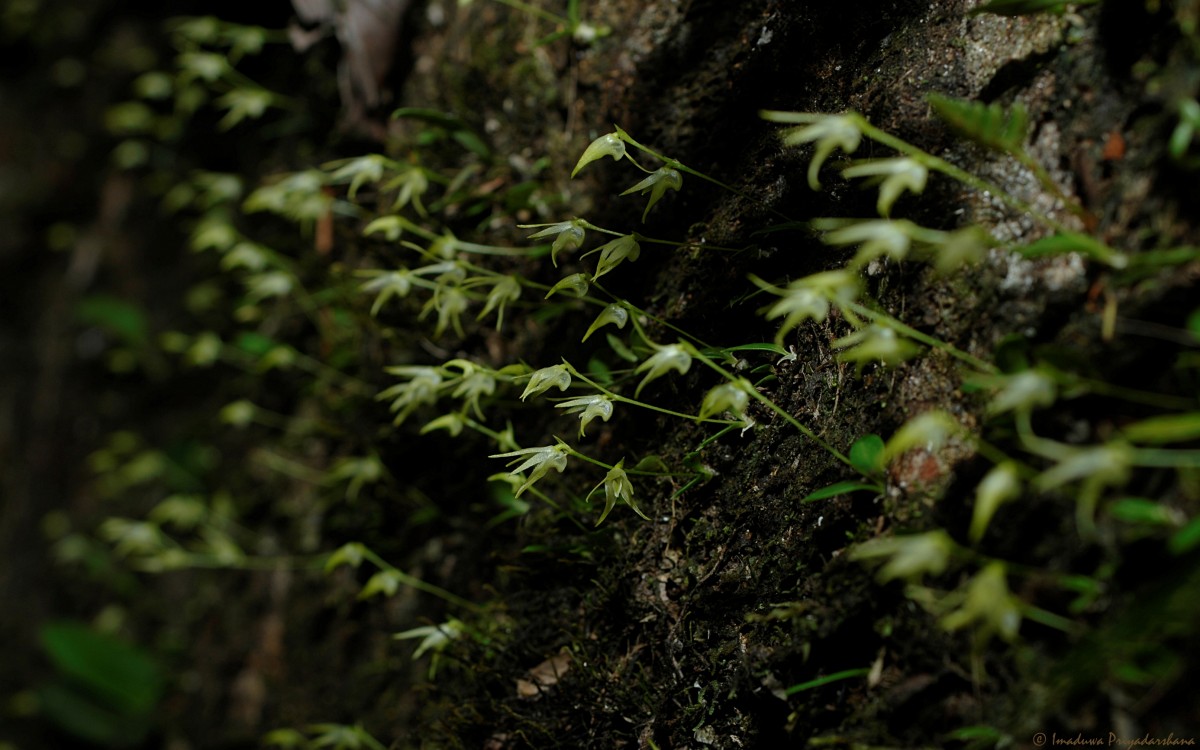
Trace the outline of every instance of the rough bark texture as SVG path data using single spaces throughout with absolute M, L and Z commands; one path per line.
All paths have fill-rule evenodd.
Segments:
M 250 747 L 270 728 L 356 722 L 393 747 L 539 748 L 960 747 L 1026 746 L 1038 732 L 1128 737 L 1200 735 L 1194 691 L 1197 555 L 1170 556 L 1162 543 L 1080 536 L 1071 499 L 1042 495 L 1004 509 L 975 551 L 1025 571 L 1008 584 L 1026 604 L 1064 614 L 1075 597 L 1059 579 L 1112 566 L 1101 597 L 1073 614 L 1070 633 L 1027 618 L 1017 642 L 975 644 L 844 554 L 850 545 L 885 533 L 943 528 L 965 546 L 975 485 L 992 465 L 965 441 L 907 453 L 889 466 L 884 495 L 862 492 L 806 503 L 809 493 L 847 478 L 846 467 L 763 407 L 750 407 L 756 428 L 705 443 L 713 430 L 646 411 L 624 411 L 582 444 L 606 462 L 659 454 L 670 464 L 701 466 L 712 479 L 687 489 L 662 478 L 637 485 L 646 523 L 621 506 L 595 531 L 588 511 L 538 509 L 515 521 L 490 526 L 488 441 L 381 429 L 388 417 L 366 397 L 343 408 L 308 390 L 302 377 L 271 372 L 257 388 L 285 414 L 339 414 L 343 429 L 296 443 L 304 463 L 326 469 L 366 435 L 398 482 L 337 506 L 315 499 L 324 489 L 268 472 L 233 474 L 257 437 L 222 435 L 209 418 L 237 389 L 196 374 L 155 378 L 155 354 L 135 381 L 106 375 L 69 311 L 87 290 L 141 300 L 155 332 L 183 324 L 179 296 L 203 262 L 182 261 L 184 242 L 123 173 L 55 178 L 56 162 L 18 157 L 5 175 L 4 300 L 5 442 L 2 600 L 11 602 L 0 635 L 16 645 L 0 690 L 16 696 L 41 681 L 36 628 L 54 616 L 92 617 L 115 596 L 130 634 L 170 667 L 169 689 L 148 747 Z M 500 3 L 429 0 L 410 8 L 393 82 L 397 105 L 454 113 L 495 155 L 476 179 L 502 193 L 524 182 L 537 183 L 537 201 L 447 219 L 465 239 L 520 246 L 528 224 L 585 216 L 592 222 L 695 243 L 688 250 L 649 246 L 605 282 L 651 314 L 719 346 L 771 340 L 778 326 L 763 319 L 747 273 L 781 282 L 843 265 L 848 257 L 800 225 L 816 217 L 873 217 L 876 196 L 824 169 L 819 193 L 806 185 L 809 148 L 785 148 L 759 109 L 862 113 L 875 125 L 991 181 L 1063 224 L 1128 252 L 1199 245 L 1195 174 L 1166 161 L 1174 86 L 1186 92 L 1196 68 L 1168 14 L 1117 1 L 1057 16 L 969 15 L 975 1 L 587 0 L 582 16 L 613 31 L 591 44 L 564 39 L 537 45 L 554 25 Z M 989 362 L 1015 349 L 1114 386 L 1195 399 L 1175 365 L 1200 276 L 1195 259 L 1128 282 L 1075 254 L 1032 260 L 995 248 L 979 266 L 945 278 L 920 264 L 874 261 L 863 270 L 868 292 L 899 321 Z M 217 445 L 259 554 L 314 554 L 359 540 L 410 574 L 489 607 L 468 623 L 481 636 L 454 644 L 434 678 L 391 633 L 465 613 L 409 588 L 386 600 L 355 600 L 366 574 L 342 567 L 327 577 L 303 564 L 263 571 L 181 571 L 157 577 L 55 566 L 40 540 L 44 513 L 61 509 L 81 531 L 108 515 L 81 465 L 107 431 L 129 426 L 185 453 L 191 434 Z M 940 408 L 972 432 L 1002 441 L 980 392 L 963 387 L 963 363 L 937 348 L 892 370 L 841 362 L 830 344 L 849 330 L 838 315 L 794 330 L 784 342 L 797 356 L 776 362 L 747 353 L 747 366 L 775 374 L 761 390 L 841 450 L 865 434 L 890 435 L 911 416 Z M 260 65 L 310 113 L 312 130 L 234 152 L 171 158 L 255 176 L 417 142 L 428 120 L 353 117 L 359 135 L 336 130 L 335 48 L 325 41 L 298 58 L 283 52 Z M 601 351 L 578 344 L 591 312 L 519 319 L 501 335 L 472 328 L 461 341 L 365 333 L 354 375 L 383 388 L 382 365 L 470 356 L 495 368 L 520 359 L 536 367 Z M 1031 114 L 1030 152 L 1086 216 L 1069 213 L 1026 168 L 958 138 L 930 112 L 926 94 L 1023 105 Z M 642 203 L 616 196 L 639 176 L 606 160 L 569 179 L 579 153 L 614 123 L 656 150 L 733 187 L 727 191 L 690 175 L 639 224 Z M 895 213 L 937 230 L 979 224 L 1004 244 L 1027 245 L 1050 231 L 986 194 L 934 178 L 923 196 L 902 198 Z M 1155 408 L 1090 396 L 1060 403 L 1038 428 L 1080 445 L 1102 441 Z M 16 154 L 60 104 L 35 97 L 36 73 L 0 87 L 0 153 Z M 311 240 L 266 227 L 297 261 L 346 282 L 365 257 L 388 256 L 344 221 L 332 258 L 318 257 Z M 1200 508 L 1194 475 L 1138 474 L 1126 492 L 1161 500 L 1191 519 Z M 643 391 L 666 407 L 690 413 L 716 380 L 700 366 Z M 1105 667 L 1157 640 L 1177 664 L 1123 682 Z M 12 740 L 24 748 L 68 742 L 48 720 L 15 709 Z M 545 445 L 575 425 L 545 415 L 516 417 L 522 445 Z M 334 337 L 331 320 L 277 323 L 318 358 Z M 49 228 L 69 219 L 78 229 L 68 257 L 30 259 Z M 110 45 L 125 32 L 156 46 L 150 21 L 81 22 Z M 505 265 L 545 284 L 586 267 L 570 257 L 557 269 L 532 260 Z M 69 106 L 93 118 L 117 96 L 94 91 Z M 594 482 L 570 469 L 553 495 L 583 495 Z M 39 63 L 65 53 L 27 41 L 11 43 Z M 790 692 L 786 688 L 861 667 L 874 672 Z M 75 171 L 104 162 L 105 145 L 65 161 Z M 230 9 L 231 19 L 283 26 L 283 16 Z M 463 158 L 440 142 L 421 152 L 426 163 Z M 408 313 L 383 314 L 398 331 L 418 325 Z M 667 343 L 672 331 L 649 320 L 650 334 Z M 940 587 L 952 590 L 968 574 L 950 571 Z M 867 143 L 855 157 L 892 155 Z M 117 582 L 98 592 L 87 575 Z M 94 73 L 116 89 L 123 75 Z

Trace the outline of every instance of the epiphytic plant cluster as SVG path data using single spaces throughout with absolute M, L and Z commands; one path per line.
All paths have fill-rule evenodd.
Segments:
M 621 197 L 641 197 L 625 227 L 605 227 L 563 211 L 564 202 L 525 193 L 528 223 L 498 222 L 524 232 L 525 244 L 502 232 L 492 240 L 461 217 L 503 214 L 520 195 L 495 196 L 477 180 L 492 156 L 480 137 L 456 117 L 409 108 L 396 115 L 425 125 L 426 142 L 460 144 L 464 160 L 447 168 L 415 144 L 268 177 L 250 191 L 238 176 L 198 170 L 163 194 L 164 206 L 189 219 L 191 249 L 217 255 L 218 279 L 194 289 L 188 303 L 202 316 L 227 305 L 235 326 L 161 335 L 158 348 L 185 369 L 228 367 L 255 377 L 289 375 L 304 381 L 309 414 L 336 413 L 335 400 L 363 413 L 387 410 L 387 426 L 364 437 L 324 416 L 291 417 L 270 408 L 268 388 L 223 405 L 217 418 L 230 429 L 274 431 L 278 441 L 249 454 L 256 470 L 301 483 L 321 498 L 304 512 L 366 501 L 404 482 L 379 446 L 384 435 L 407 430 L 451 440 L 475 432 L 491 445 L 478 456 L 500 508 L 496 525 L 549 509 L 583 528 L 606 523 L 652 523 L 666 503 L 713 476 L 698 457 L 715 439 L 771 421 L 784 423 L 845 467 L 846 479 L 808 493 L 806 503 L 858 492 L 895 497 L 894 470 L 908 457 L 955 449 L 989 465 L 969 497 L 941 496 L 936 502 L 971 504 L 965 539 L 938 528 L 853 542 L 849 557 L 877 567 L 879 582 L 904 581 L 908 598 L 927 609 L 945 629 L 972 631 L 978 658 L 990 640 L 1017 641 L 1024 619 L 1071 633 L 1104 589 L 1112 568 L 1050 576 L 1074 599 L 1064 613 L 1022 599 L 1012 581 L 1046 576 L 1046 571 L 987 554 L 989 531 L 1020 503 L 1066 500 L 1078 535 L 1117 556 L 1124 538 L 1159 538 L 1173 556 L 1200 546 L 1200 405 L 1194 352 L 1181 351 L 1175 365 L 1191 391 L 1149 393 L 1112 385 L 1017 343 L 1001 351 L 966 350 L 906 323 L 871 294 L 871 280 L 900 264 L 921 263 L 945 280 L 993 257 L 1079 257 L 1119 290 L 1200 256 L 1193 248 L 1114 246 L 1091 229 L 1095 222 L 1028 149 L 1030 119 L 1024 109 L 931 96 L 930 108 L 950 127 L 1024 171 L 1056 205 L 1052 211 L 875 126 L 859 113 L 763 112 L 763 119 L 781 125 L 784 148 L 811 150 L 804 180 L 813 191 L 836 177 L 877 189 L 876 217 L 823 217 L 805 223 L 838 261 L 800 278 L 764 278 L 748 267 L 746 287 L 775 331 L 774 341 L 707 341 L 708 332 L 684 330 L 643 303 L 610 291 L 609 285 L 651 253 L 743 250 L 642 234 L 637 227 L 697 180 L 747 197 L 743 191 L 642 144 L 620 127 L 592 140 L 570 170 L 630 169 Z M 358 541 L 295 557 L 260 549 L 240 525 L 234 491 L 181 477 L 213 463 L 204 451 L 180 460 L 119 433 L 92 460 L 105 492 L 167 488 L 144 519 L 113 515 L 98 531 L 115 556 L 143 570 L 320 563 L 327 569 L 371 567 L 359 596 L 366 599 L 414 589 L 438 598 L 456 612 L 444 621 L 397 632 L 440 669 L 443 652 L 463 637 L 487 642 L 489 607 L 410 575 Z M 839 446 L 779 403 L 771 367 L 810 357 L 789 343 L 798 329 L 818 324 L 835 332 L 829 348 L 858 374 L 902 367 L 923 355 L 950 358 L 961 371 L 965 405 L 959 416 L 938 410 L 915 415 L 886 439 L 872 434 Z M 139 101 L 113 110 L 111 127 L 128 137 L 117 158 L 130 169 L 149 163 L 154 143 L 207 101 L 221 111 L 220 128 L 289 111 L 290 102 L 245 79 L 232 65 L 273 38 L 270 34 L 199 18 L 176 26 L 182 49 L 174 70 L 138 78 Z M 1036 222 L 1038 231 L 1017 241 L 993 237 L 983 225 L 925 227 L 902 215 L 936 180 L 950 180 Z M 1083 436 L 1047 432 L 1037 416 L 1086 396 L 1138 406 L 1138 416 Z M 649 412 L 706 430 L 707 437 L 688 455 L 661 455 L 623 434 L 635 411 Z M 540 362 L 506 347 L 524 331 L 572 319 L 586 332 Z M 254 214 L 303 232 L 326 269 L 273 248 L 246 219 Z M 556 25 L 546 43 L 565 36 L 587 45 L 606 32 L 581 20 L 577 3 L 562 18 L 500 0 Z M 274 739 L 320 746 L 343 736 L 373 748 L 362 728 L 323 725 Z M 345 448 L 318 468 L 301 458 L 306 437 L 334 432 Z M 1196 114 L 1183 98 L 1169 150 L 1182 161 L 1190 151 Z M 322 357 L 276 335 L 296 319 L 315 330 Z M 328 259 L 348 226 L 371 251 L 336 264 Z M 421 329 L 421 347 L 399 347 L 372 361 L 360 352 L 401 338 L 401 329 Z M 507 358 L 472 358 L 453 344 L 485 334 Z M 65 560 L 83 560 L 94 551 L 80 534 L 64 534 L 57 549 Z M 1164 473 L 1177 489 L 1160 501 L 1137 494 Z M 1116 294 L 1107 296 L 1098 335 L 1110 339 L 1116 327 Z M 994 2 L 990 12 L 1027 13 L 1029 4 Z M 1184 338 L 1200 336 L 1200 310 L 1192 312 Z M 855 160 L 865 142 L 887 155 Z M 985 423 L 971 430 L 960 417 L 970 411 Z

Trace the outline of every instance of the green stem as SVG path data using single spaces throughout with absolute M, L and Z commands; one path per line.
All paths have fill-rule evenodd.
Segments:
M 849 113 L 846 117 L 850 118 L 859 129 L 862 134 L 871 139 L 907 155 L 929 168 L 942 173 L 976 190 L 994 195 L 1009 207 L 1021 213 L 1026 213 L 1045 225 L 1059 232 L 1067 232 L 1071 230 L 1061 223 L 1035 210 L 1027 203 L 1018 199 L 994 183 L 972 174 L 901 139 L 871 125 L 867 119 L 858 113 Z
M 365 382 L 342 372 L 312 357 L 296 351 L 294 361 L 301 369 L 313 374 L 325 374 L 333 379 L 341 381 L 347 390 L 363 395 L 370 396 L 375 393 L 375 389 Z
M 1172 410 L 1178 409 L 1184 410 L 1193 408 L 1196 403 L 1194 399 L 1142 391 L 1092 379 L 1081 378 L 1077 380 L 1092 393 L 1122 399 L 1126 401 Z
M 510 247 L 487 245 L 465 241 L 455 238 L 450 241 L 455 250 L 476 254 L 505 256 L 528 257 L 539 257 L 549 254 L 552 246 L 548 244 L 541 244 L 530 247 L 522 247 L 518 248 Z
M 697 177 L 717 186 L 726 191 L 752 202 L 761 202 L 749 194 L 699 171 L 691 168 L 676 160 L 668 157 L 638 142 L 620 127 L 615 127 L 618 137 L 625 142 L 663 162 L 667 166 Z M 793 221 L 792 218 L 773 208 L 767 207 L 771 213 L 787 221 Z M 644 171 L 649 171 L 639 166 Z
M 1133 450 L 1132 461 L 1135 465 L 1144 467 L 1163 468 L 1200 468 L 1200 450 L 1174 450 L 1150 448 L 1143 448 Z
M 293 479 L 317 485 L 324 485 L 329 479 L 324 472 L 319 471 L 299 462 L 264 449 L 260 449 L 255 453 L 267 467 Z
M 1078 217 L 1082 219 L 1089 217 L 1087 211 L 1078 203 L 1064 194 L 1045 168 L 1022 149 L 1014 152 L 1009 152 L 1014 158 L 1033 173 L 1045 190 L 1062 202 L 1065 208 Z
M 497 2 L 528 14 L 569 28 L 571 24 L 569 20 L 539 8 L 533 6 L 519 0 L 494 0 Z
M 471 429 L 492 439 L 502 451 L 511 451 L 520 450 L 521 446 L 516 444 L 511 434 L 495 431 L 463 414 L 462 416 L 463 424 Z
M 610 471 L 614 468 L 614 465 L 608 464 L 593 458 L 582 453 L 567 444 L 567 451 L 569 455 Z
M 551 246 L 543 244 L 527 247 L 516 248 L 503 246 L 487 245 L 465 241 L 451 235 L 440 235 L 402 216 L 396 216 L 397 222 L 402 228 L 415 234 L 430 242 L 436 242 L 447 241 L 454 250 L 476 254 L 528 257 L 536 257 L 547 254 Z M 410 243 L 404 243 L 425 255 L 429 254 L 427 250 L 418 246 L 414 246 Z
M 436 241 L 442 239 L 442 236 L 410 220 L 403 216 L 397 215 L 396 218 L 401 227 L 406 230 L 418 235 L 429 241 Z
M 724 427 L 720 430 L 702 441 L 692 452 L 693 454 L 697 454 L 709 445 L 719 439 L 730 431 L 738 429 L 742 426 L 738 424 L 731 424 Z
M 1025 618 L 1056 629 L 1066 633 L 1073 633 L 1081 629 L 1078 624 L 1067 618 L 1032 605 L 1026 605 L 1022 608 L 1022 614 Z
M 593 281 L 593 286 L 608 296 L 615 302 L 621 304 L 631 312 L 631 319 L 637 331 L 645 341 L 650 342 L 654 341 L 646 333 L 636 316 L 642 316 L 678 334 L 703 349 L 718 349 L 665 320 L 656 316 L 609 291 L 598 283 Z
M 736 248 L 692 242 L 681 242 L 648 237 L 634 231 L 634 236 L 638 241 L 684 248 L 692 247 L 731 252 L 740 252 L 746 248 Z M 581 219 L 580 223 L 584 228 L 617 237 L 623 237 L 627 234 L 594 225 L 585 219 Z
M 1019 439 L 1023 447 L 1028 451 L 1041 457 L 1060 462 L 1072 456 L 1072 449 L 1068 446 L 1035 434 L 1032 427 L 1030 410 L 1018 410 L 1015 414 L 1015 422 Z
M 640 150 L 654 157 L 670 167 L 693 175 L 707 181 L 741 197 L 749 197 L 740 191 L 727 184 L 689 167 L 674 159 L 668 157 L 638 142 L 622 129 L 617 126 L 617 134 L 620 139 Z
M 598 226 L 593 224 L 585 219 L 579 219 L 580 222 L 583 228 L 595 231 L 617 237 L 625 236 L 625 233 L 623 233 Z
M 802 434 L 815 442 L 842 463 L 853 468 L 853 464 L 847 456 L 839 451 L 773 401 L 761 393 L 757 389 L 751 388 L 747 393 L 781 417 Z M 718 373 L 729 382 L 736 383 L 737 377 L 697 351 L 693 351 L 693 355 L 704 364 Z
M 867 676 L 871 672 L 870 668 L 858 668 L 838 672 L 814 679 L 806 682 L 791 686 L 785 689 L 784 693 L 789 696 L 801 692 L 823 686 L 833 682 Z
M 706 418 L 671 410 L 617 394 L 583 375 L 572 365 L 564 359 L 564 364 L 574 377 L 617 402 L 625 403 L 697 423 L 706 423 L 726 425 L 741 425 L 741 422 Z
M 474 265 L 464 261 L 460 261 L 462 267 L 473 273 L 494 277 L 501 277 L 508 275 L 502 273 Z M 548 292 L 554 287 L 533 281 L 517 274 L 516 279 L 521 286 L 543 292 Z M 589 294 L 581 298 L 574 298 L 586 303 L 602 307 L 606 307 L 609 303 L 595 298 Z
M 302 556 L 283 555 L 277 556 L 244 556 L 235 563 L 222 562 L 212 555 L 188 552 L 187 557 L 187 567 L 207 569 L 231 569 L 251 571 L 272 571 L 285 568 L 291 570 L 320 570 L 326 555 Z
M 691 476 L 690 472 L 686 473 L 668 472 L 653 472 L 630 469 L 623 469 L 627 474 L 636 476 L 653 477 L 668 477 Z M 610 471 L 616 467 L 582 453 L 568 445 L 568 454 L 592 464 Z
M 981 371 L 991 374 L 999 374 L 1000 370 L 995 366 L 963 351 L 944 341 L 923 333 L 902 323 L 895 318 L 885 313 L 871 309 L 859 303 L 850 302 L 847 307 L 855 312 L 873 322 L 883 324 L 899 333 L 932 347 L 941 350 Z
M 391 573 L 401 582 L 410 587 L 437 597 L 450 604 L 461 607 L 476 614 L 484 612 L 481 606 L 437 586 L 426 582 L 399 569 L 392 565 L 368 548 L 363 547 L 363 558 L 369 561 L 381 570 Z
M 728 252 L 742 252 L 746 248 L 735 248 L 723 246 L 712 245 L 705 243 L 672 241 L 647 237 L 643 235 L 635 233 L 635 235 L 639 241 L 657 244 L 672 246 L 680 248 L 694 248 L 702 250 L 712 250 Z
M 1003 463 L 1009 463 L 1016 467 L 1018 473 L 1022 478 L 1029 480 L 1036 476 L 1038 472 L 1027 464 L 1012 457 L 999 448 L 977 435 L 970 435 L 978 453 L 994 464 L 999 465 Z
M 343 388 L 358 395 L 369 396 L 373 394 L 374 388 L 358 379 L 308 356 L 295 351 L 295 363 L 300 369 L 314 374 L 325 373 L 332 379 L 341 381 Z M 245 371 L 257 373 L 257 359 L 251 354 L 229 343 L 222 343 L 220 357 L 221 361 Z

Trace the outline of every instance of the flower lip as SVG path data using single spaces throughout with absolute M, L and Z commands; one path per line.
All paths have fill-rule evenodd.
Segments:
M 556 404 L 556 408 L 566 409 L 568 413 L 580 415 L 580 437 L 584 436 L 586 427 L 596 417 L 607 423 L 613 414 L 613 405 L 611 396 L 594 394 L 563 401 Z
M 522 449 L 509 452 L 491 455 L 490 458 L 512 458 L 508 465 L 519 464 L 516 468 L 510 470 L 509 474 L 517 476 L 528 469 L 532 469 L 529 475 L 513 494 L 519 497 L 523 492 L 543 477 L 552 469 L 560 473 L 565 470 L 570 447 L 560 441 L 556 445 Z

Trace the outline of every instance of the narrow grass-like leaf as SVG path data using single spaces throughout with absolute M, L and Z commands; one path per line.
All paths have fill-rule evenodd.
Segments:
M 45 625 L 40 632 L 42 645 L 59 671 L 73 679 L 114 710 L 123 715 L 139 715 L 152 711 L 161 694 L 162 680 L 158 666 L 147 653 L 131 645 L 78 623 L 63 622 Z
M 640 357 L 630 349 L 627 345 L 614 335 L 610 333 L 606 335 L 606 340 L 614 352 L 621 358 L 629 362 L 634 363 L 639 361 Z
M 1109 508 L 1109 512 L 1112 517 L 1118 520 L 1129 523 L 1153 526 L 1175 526 L 1178 522 L 1177 517 L 1172 513 L 1171 509 L 1155 501 L 1144 498 L 1129 497 L 1115 501 Z
M 1200 411 L 1152 417 L 1127 426 L 1122 431 L 1126 439 L 1134 443 L 1151 444 L 1160 444 L 1190 441 L 1200 439 Z
M 1023 257 L 1032 258 L 1059 255 L 1075 252 L 1118 269 L 1125 268 L 1128 264 L 1128 257 L 1087 235 L 1066 232 L 1041 239 L 1029 245 L 1016 249 Z
M 1016 153 L 1021 151 L 1028 129 L 1029 117 L 1024 107 L 1018 104 L 1006 111 L 999 103 L 987 104 L 934 94 L 930 94 L 927 99 L 937 115 L 954 129 L 983 146 L 1008 153 Z
M 669 473 L 669 468 L 660 456 L 656 455 L 649 455 L 644 457 L 628 471 L 643 472 Z
M 1008 735 L 993 727 L 985 725 L 973 725 L 959 728 L 944 735 L 946 739 L 958 742 L 974 742 L 979 744 L 969 746 L 988 747 L 998 747 Z
M 987 13 L 1005 16 L 1011 16 L 1026 15 L 1038 13 L 1049 13 L 1061 15 L 1069 5 L 1083 6 L 1096 4 L 1101 0 L 994 0 L 971 11 L 971 15 Z
M 1172 554 L 1180 555 L 1188 552 L 1200 545 L 1200 515 L 1189 522 L 1172 536 L 1168 543 L 1168 548 Z
M 866 491 L 881 492 L 880 485 L 851 480 L 846 481 L 839 482 L 821 489 L 817 490 L 802 498 L 802 502 L 812 501 L 826 499 L 846 494 L 857 491 Z
M 843 680 L 866 676 L 870 673 L 870 668 L 860 668 L 841 671 L 789 687 L 784 692 L 788 696 L 808 690 L 817 688 L 830 683 Z
M 704 355 L 712 357 L 724 353 L 730 353 L 746 351 L 758 351 L 767 352 L 781 356 L 785 356 L 789 353 L 782 346 L 772 343 L 767 343 L 754 343 L 739 345 L 718 349 L 714 349 L 704 350 Z

